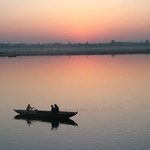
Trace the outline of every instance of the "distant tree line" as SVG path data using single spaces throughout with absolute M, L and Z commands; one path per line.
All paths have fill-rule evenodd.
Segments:
M 56 48 L 73 47 L 103 47 L 108 46 L 106 47 L 111 46 L 150 46 L 150 44 L 149 40 L 145 40 L 144 42 L 116 42 L 115 40 L 111 40 L 113 41 L 110 41 L 110 43 L 87 43 L 89 42 L 83 43 L 73 43 L 69 42 L 64 44 L 65 43 L 38 43 L 34 44 L 20 43 L 0 43 L 0 48 L 54 48 L 58 47 Z

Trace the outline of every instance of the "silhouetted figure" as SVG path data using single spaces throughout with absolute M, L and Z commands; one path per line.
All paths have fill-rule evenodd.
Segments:
M 59 108 L 57 104 L 54 104 L 55 113 L 58 113 L 59 112 Z
M 51 112 L 54 113 L 55 113 L 55 109 L 53 105 L 51 105 Z
M 32 110 L 33 109 L 35 109 L 29 105 L 31 104 L 28 104 L 26 110 L 26 112 L 28 112 Z

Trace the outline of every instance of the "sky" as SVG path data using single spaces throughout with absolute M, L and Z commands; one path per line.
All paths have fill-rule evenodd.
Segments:
M 111 40 L 122 41 L 141 41 L 150 40 L 150 0 L 42 0 L 0 0 L 0 42 L 17 42 L 34 43 L 41 42 L 39 43 L 52 42 L 110 42 Z

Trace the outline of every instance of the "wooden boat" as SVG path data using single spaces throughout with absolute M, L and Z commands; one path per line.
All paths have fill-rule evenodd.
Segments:
M 39 110 L 35 110 L 25 111 L 27 110 L 14 109 L 14 111 L 23 116 L 33 118 L 47 118 L 62 119 L 69 118 L 74 116 L 79 112 L 71 112 L 61 111 L 57 113 L 54 113 L 50 111 Z

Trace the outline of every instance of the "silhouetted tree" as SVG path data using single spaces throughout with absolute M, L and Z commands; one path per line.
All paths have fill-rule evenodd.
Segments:
M 145 44 L 149 44 L 149 40 L 145 40 Z
M 117 44 L 115 40 L 113 40 L 109 43 L 112 45 L 116 45 Z

